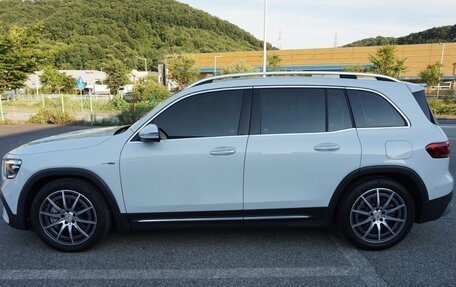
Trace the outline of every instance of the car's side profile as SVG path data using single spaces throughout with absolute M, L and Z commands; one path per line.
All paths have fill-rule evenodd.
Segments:
M 315 73 L 292 73 L 301 77 L 287 77 L 288 73 L 264 73 L 217 77 L 200 81 L 167 100 L 132 126 L 85 130 L 37 140 L 9 152 L 3 159 L 3 180 L 1 198 L 4 206 L 3 219 L 13 227 L 34 230 L 43 241 L 55 248 L 66 251 L 79 251 L 91 247 L 108 233 L 112 225 L 122 230 L 189 225 L 280 225 L 301 226 L 337 224 L 347 239 L 360 248 L 378 250 L 393 246 L 402 240 L 415 222 L 421 223 L 437 219 L 446 212 L 452 195 L 453 179 L 448 170 L 449 143 L 447 137 L 437 125 L 427 105 L 422 87 L 379 75 L 321 72 L 325 77 L 307 77 Z

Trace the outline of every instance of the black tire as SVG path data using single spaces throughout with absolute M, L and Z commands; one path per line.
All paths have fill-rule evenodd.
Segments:
M 347 239 L 353 244 L 359 248 L 366 250 L 383 250 L 398 244 L 409 232 L 413 224 L 415 217 L 415 207 L 413 199 L 405 187 L 399 183 L 391 179 L 385 178 L 374 178 L 362 182 L 355 185 L 346 192 L 337 214 L 337 220 L 339 228 Z M 377 198 L 380 198 L 380 204 L 377 204 Z
M 110 211 L 103 197 L 97 188 L 88 182 L 79 179 L 67 178 L 63 178 L 51 182 L 47 184 L 39 190 L 32 202 L 30 215 L 32 228 L 41 240 L 50 246 L 61 251 L 70 252 L 77 252 L 86 250 L 92 247 L 106 236 L 110 229 L 111 225 L 111 216 Z

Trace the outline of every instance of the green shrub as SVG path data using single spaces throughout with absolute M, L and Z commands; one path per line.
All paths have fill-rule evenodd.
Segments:
M 135 87 L 130 95 L 130 102 L 151 102 L 155 105 L 161 102 L 171 96 L 171 94 L 166 88 L 161 85 L 155 80 L 149 77 L 139 81 Z
M 63 113 L 63 112 L 59 110 L 47 109 L 40 109 L 38 112 L 29 119 L 29 123 L 46 124 L 66 124 L 73 123 L 75 122 L 75 118 L 67 113 Z
M 449 90 L 445 92 L 443 98 L 444 103 L 448 104 L 456 102 L 455 101 L 454 95 L 452 90 Z
M 119 120 L 120 124 L 132 124 L 138 120 L 151 110 L 154 106 L 150 103 L 146 102 L 140 102 L 142 103 L 138 103 L 135 105 L 131 105 L 128 109 L 123 111 L 117 116 Z
M 428 99 L 428 103 L 430 108 L 434 115 L 456 115 L 456 103 L 449 103 L 448 101 L 442 100 L 432 99 Z
M 115 98 L 106 103 L 105 106 L 106 104 L 106 109 L 110 109 L 108 108 L 115 110 L 122 111 L 128 108 L 129 105 L 128 102 L 121 98 Z

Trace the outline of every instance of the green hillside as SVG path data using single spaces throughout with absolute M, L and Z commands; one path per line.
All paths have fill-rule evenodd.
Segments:
M 0 28 L 5 29 L 13 25 L 41 25 L 43 49 L 49 50 L 48 63 L 63 69 L 101 69 L 104 61 L 112 57 L 120 59 L 131 68 L 144 68 L 144 61 L 136 57 L 144 57 L 149 59 L 149 67 L 155 66 L 167 54 L 173 53 L 239 51 L 260 50 L 263 43 L 247 32 L 232 24 L 174 0 L 13 0 L 0 0 Z
M 394 37 L 386 37 L 378 36 L 374 38 L 369 38 L 353 42 L 353 43 L 346 45 L 346 47 L 373 46 L 377 46 L 389 44 L 401 45 L 408 44 L 424 44 L 429 43 L 452 42 L 456 42 L 456 25 L 450 25 L 448 26 L 436 27 L 419 32 L 410 34 L 406 36 L 396 38 Z

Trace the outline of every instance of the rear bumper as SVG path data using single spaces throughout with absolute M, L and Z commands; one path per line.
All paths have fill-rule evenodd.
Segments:
M 435 220 L 449 213 L 450 212 L 450 208 L 449 204 L 453 196 L 453 192 L 448 194 L 448 195 L 431 200 L 427 201 L 422 205 L 422 209 L 419 216 L 416 220 L 417 223 L 423 223 Z
M 15 228 L 24 230 L 29 229 L 26 225 L 25 222 L 24 218 L 21 216 L 13 214 L 7 202 L 4 197 L 0 189 L 0 200 L 2 201 L 3 207 L 2 217 L 4 221 L 12 227 Z

